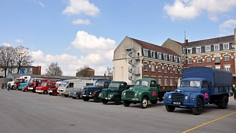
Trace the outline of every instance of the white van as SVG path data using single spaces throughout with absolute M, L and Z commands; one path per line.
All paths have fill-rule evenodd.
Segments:
M 95 81 L 94 80 L 78 79 L 72 79 L 68 80 L 64 80 L 59 87 L 57 91 L 60 94 L 66 96 L 64 97 L 68 97 L 69 96 L 69 92 L 73 90 L 79 90 L 84 86 L 93 86 L 95 85 Z

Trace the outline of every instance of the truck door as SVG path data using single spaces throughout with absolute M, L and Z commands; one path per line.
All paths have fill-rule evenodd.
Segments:
M 205 103 L 209 103 L 210 98 L 209 93 L 209 85 L 207 81 L 202 81 L 202 87 L 201 85 L 202 91 L 203 96 L 204 94 L 204 101 Z
M 156 100 L 158 97 L 158 91 L 156 81 L 152 80 L 150 83 L 150 91 L 151 95 L 150 100 Z

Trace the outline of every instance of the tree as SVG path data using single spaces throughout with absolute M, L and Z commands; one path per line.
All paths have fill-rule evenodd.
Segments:
M 0 67 L 3 71 L 4 69 L 5 76 L 3 77 L 6 77 L 7 71 L 8 68 L 11 61 L 12 60 L 14 59 L 13 53 L 14 49 L 13 47 L 9 47 L 1 46 L 0 49 Z
M 30 66 L 33 61 L 31 60 L 32 56 L 31 58 L 30 53 L 28 49 L 29 48 L 26 48 L 22 46 L 18 46 L 17 48 L 16 46 L 14 53 L 15 59 L 15 63 L 17 67 L 17 74 L 19 74 L 19 72 L 23 65 L 24 66 Z
M 55 63 L 51 63 L 51 64 L 48 68 L 47 70 L 46 68 L 46 73 L 47 71 L 46 75 L 55 76 L 62 76 L 63 73 L 60 67 L 59 67 L 57 62 Z
M 111 68 L 107 67 L 107 71 L 105 71 L 104 76 L 113 76 L 113 70 L 112 72 Z

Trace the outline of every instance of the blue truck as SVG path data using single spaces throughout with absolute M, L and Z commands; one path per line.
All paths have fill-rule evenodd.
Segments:
M 225 109 L 228 107 L 229 96 L 233 95 L 232 94 L 232 88 L 233 80 L 232 73 L 227 71 L 206 67 L 193 67 L 185 69 L 184 68 L 182 75 L 182 79 L 180 85 L 175 91 L 167 92 L 165 93 L 164 98 L 164 103 L 165 107 L 168 112 L 172 112 L 177 108 L 175 107 L 180 108 L 184 107 L 192 109 L 193 114 L 197 115 L 201 114 L 205 105 L 210 104 L 214 104 L 218 106 L 218 108 Z
M 82 91 L 82 95 L 81 93 L 83 101 L 88 101 L 89 99 L 93 99 L 95 103 L 96 102 L 100 102 L 102 100 L 98 97 L 100 92 L 102 92 L 103 88 L 108 88 L 111 81 L 111 80 L 106 79 L 104 80 L 100 79 L 96 81 L 95 86 L 85 86 L 81 89 L 83 89 Z

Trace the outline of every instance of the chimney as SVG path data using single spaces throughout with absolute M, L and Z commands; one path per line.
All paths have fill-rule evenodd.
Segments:
M 185 39 L 185 46 L 188 46 L 188 39 Z
M 234 30 L 234 45 L 236 45 L 236 27 Z

